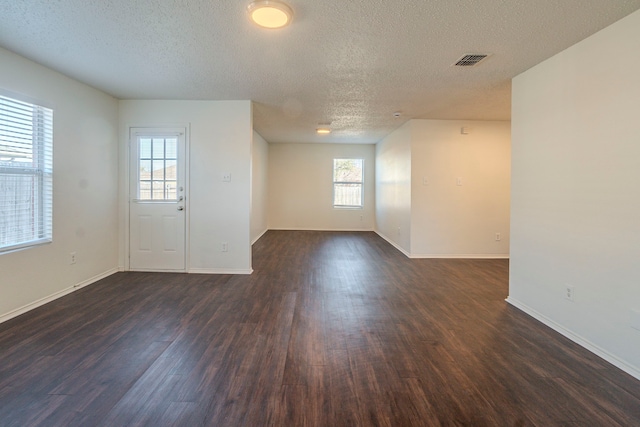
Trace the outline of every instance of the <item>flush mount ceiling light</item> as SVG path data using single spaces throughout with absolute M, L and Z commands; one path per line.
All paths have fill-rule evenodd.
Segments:
M 257 25 L 264 28 L 273 29 L 282 28 L 290 23 L 293 15 L 292 9 L 284 3 L 276 0 L 257 0 L 250 4 L 247 9 L 251 20 Z
M 316 131 L 317 134 L 322 135 L 330 134 L 331 133 L 331 129 L 330 128 L 322 127 L 321 128 L 317 128 Z

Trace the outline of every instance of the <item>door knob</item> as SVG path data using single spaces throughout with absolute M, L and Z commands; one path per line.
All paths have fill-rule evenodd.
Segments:
M 179 211 L 183 211 L 184 209 L 184 207 L 182 206 L 178 206 L 177 209 Z

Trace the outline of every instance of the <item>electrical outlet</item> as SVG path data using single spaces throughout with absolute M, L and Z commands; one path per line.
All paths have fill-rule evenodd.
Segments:
M 226 242 L 222 242 L 221 247 L 221 251 L 224 252 L 228 252 L 228 243 Z
M 456 180 L 456 185 L 458 186 L 462 186 L 462 177 L 457 177 Z
M 227 172 L 223 174 L 222 179 L 223 182 L 231 182 L 231 173 Z
M 501 232 L 500 234 L 499 232 L 495 234 L 495 241 L 501 241 Z
M 71 264 L 75 264 L 76 262 L 76 252 L 71 252 L 69 258 L 69 263 Z
M 566 299 L 570 301 L 574 301 L 575 295 L 575 288 L 574 286 L 566 285 L 565 290 L 565 299 Z

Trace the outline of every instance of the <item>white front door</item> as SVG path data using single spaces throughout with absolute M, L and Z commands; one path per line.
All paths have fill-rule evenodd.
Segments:
M 130 128 L 130 147 L 129 262 L 129 270 L 156 271 L 185 271 L 186 222 L 185 203 L 186 192 L 185 129 L 160 129 Z

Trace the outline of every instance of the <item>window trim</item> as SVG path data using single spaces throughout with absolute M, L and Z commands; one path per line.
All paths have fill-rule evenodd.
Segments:
M 365 163 L 365 159 L 361 157 L 334 157 L 332 164 L 332 205 L 334 209 L 343 210 L 359 210 L 364 208 L 364 201 L 365 197 L 364 192 Z M 361 181 L 335 181 L 335 164 L 336 160 L 359 160 L 361 163 L 362 177 Z M 360 205 L 345 205 L 335 204 L 335 194 L 336 184 L 360 184 Z
M 36 211 L 38 216 L 30 222 L 36 227 L 38 236 L 32 239 L 17 241 L 0 246 L 0 255 L 51 243 L 53 239 L 53 134 L 54 112 L 52 107 L 46 103 L 23 95 L 0 89 L 0 96 L 16 104 L 26 104 L 35 110 L 32 118 L 33 124 L 31 130 L 33 139 L 39 141 L 36 149 L 40 157 L 37 162 L 37 167 L 20 167 L 0 166 L 0 172 L 9 173 L 15 175 L 26 175 L 35 177 L 36 185 L 38 189 L 38 197 L 33 203 L 37 205 Z

